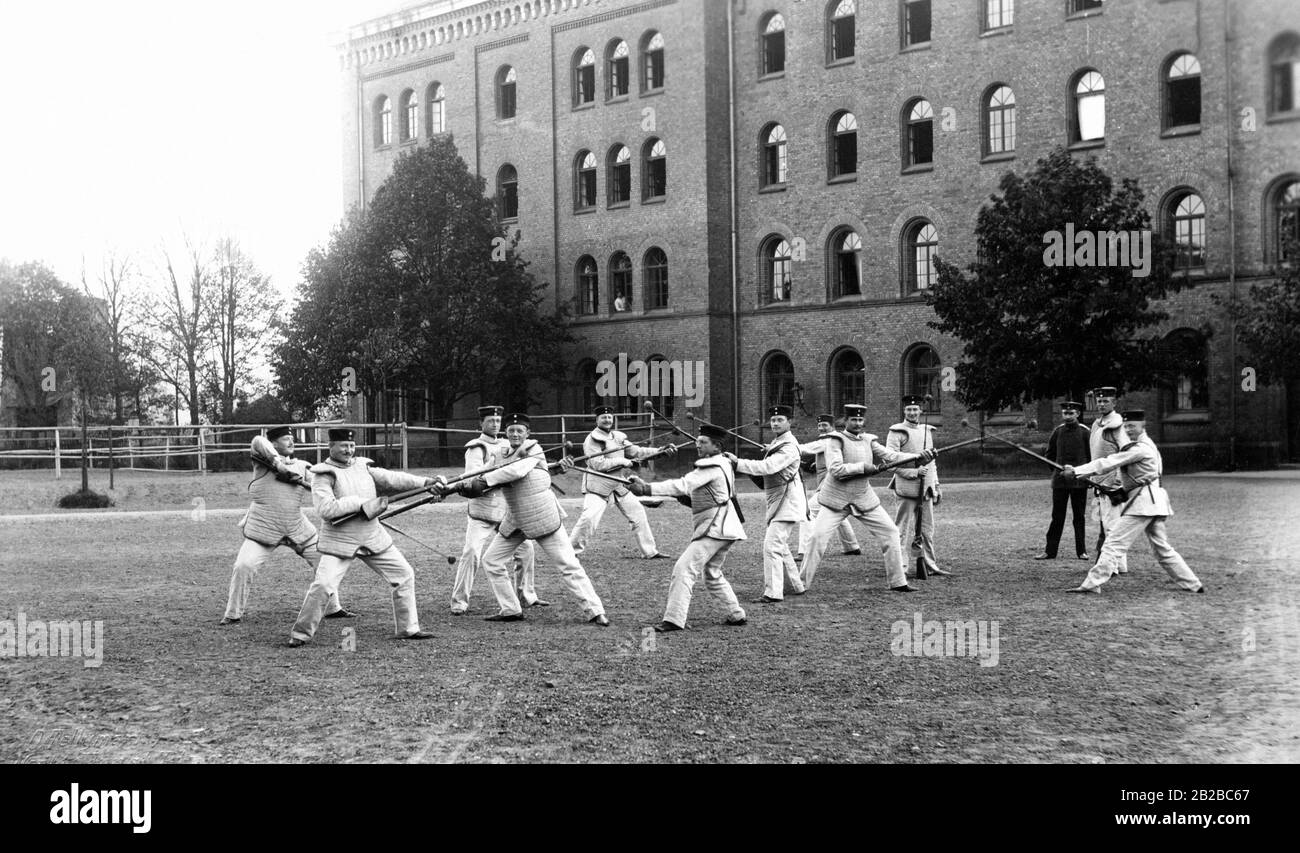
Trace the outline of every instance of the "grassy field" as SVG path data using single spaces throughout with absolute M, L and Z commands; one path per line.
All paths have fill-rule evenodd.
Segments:
M 538 590 L 554 606 L 529 610 L 527 622 L 502 625 L 481 621 L 496 609 L 481 574 L 467 618 L 448 614 L 452 571 L 443 558 L 398 535 L 398 545 L 416 567 L 421 626 L 439 636 L 422 644 L 393 641 L 388 590 L 374 573 L 358 563 L 343 582 L 342 599 L 362 617 L 324 622 L 313 644 L 293 651 L 284 645 L 311 573 L 289 550 L 280 549 L 255 583 L 250 612 L 238 626 L 218 627 L 239 532 L 244 477 L 128 475 L 119 480 L 117 512 L 46 517 L 57 491 L 76 487 L 38 472 L 0 473 L 0 586 L 0 620 L 103 620 L 102 666 L 67 657 L 0 657 L 0 760 L 47 762 L 498 762 L 502 761 L 833 762 L 1231 762 L 1300 760 L 1300 612 L 1296 603 L 1299 479 L 1171 478 L 1171 539 L 1210 590 L 1202 596 L 1172 588 L 1145 547 L 1130 556 L 1131 574 L 1108 583 L 1100 596 L 1066 596 L 1087 567 L 1074 559 L 1035 563 L 1051 504 L 1044 482 L 949 485 L 937 518 L 940 559 L 952 578 L 915 582 L 923 592 L 902 596 L 885 590 L 880 555 L 828 557 L 808 595 L 775 606 L 748 603 L 762 593 L 760 497 L 744 497 L 750 540 L 733 548 L 726 571 L 750 614 L 750 625 L 732 629 L 700 585 L 687 632 L 664 636 L 647 630 L 662 614 L 673 562 L 634 560 L 634 542 L 617 510 L 607 512 L 599 536 L 582 560 L 614 623 L 606 630 L 584 624 L 551 565 L 539 559 Z M 897 638 L 918 619 L 997 623 L 997 657 L 903 656 Z M 419 509 L 395 521 L 414 535 L 447 553 L 458 553 L 465 520 L 461 504 Z M 649 513 L 661 549 L 676 557 L 690 536 L 688 512 L 671 500 Z M 577 487 L 565 479 L 569 527 L 577 520 Z

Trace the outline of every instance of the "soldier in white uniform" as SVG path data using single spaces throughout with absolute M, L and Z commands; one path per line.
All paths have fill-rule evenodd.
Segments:
M 835 430 L 834 417 L 829 414 L 818 414 L 816 424 L 819 438 L 811 442 L 798 445 L 801 455 L 814 457 L 812 470 L 816 473 L 816 489 L 808 496 L 809 520 L 799 523 L 799 543 L 796 561 L 802 561 L 810 546 L 813 523 L 820 509 L 818 494 L 827 473 L 824 450 L 825 444 L 824 436 Z M 846 519 L 835 529 L 844 555 L 861 555 L 860 545 L 850 522 Z
M 863 523 L 884 552 L 888 588 L 899 593 L 917 591 L 907 583 L 902 562 L 898 529 L 883 507 L 868 479 L 876 470 L 876 460 L 887 463 L 912 460 L 918 465 L 930 461 L 937 455 L 934 450 L 926 450 L 917 455 L 905 454 L 890 450 L 878 442 L 876 436 L 864 432 L 866 407 L 858 404 L 845 405 L 846 430 L 827 434 L 825 447 L 828 475 L 819 493 L 821 509 L 814 526 L 810 549 L 806 554 L 802 569 L 804 587 L 811 585 L 832 532 L 844 519 L 852 517 Z
M 1131 410 L 1123 413 L 1123 428 L 1131 442 L 1119 451 L 1076 468 L 1068 466 L 1060 472 L 1068 480 L 1078 476 L 1094 476 L 1118 471 L 1122 488 L 1127 495 L 1107 533 L 1099 558 L 1079 587 L 1068 590 L 1077 593 L 1095 593 L 1118 569 L 1120 561 L 1141 535 L 1145 533 L 1156 559 L 1183 591 L 1203 593 L 1205 588 L 1180 555 L 1168 542 L 1165 522 L 1172 513 L 1167 494 L 1160 482 L 1163 468 L 1161 456 L 1155 444 L 1145 433 L 1145 413 L 1141 410 Z
M 480 565 L 483 553 L 505 514 L 505 497 L 500 491 L 495 490 L 467 501 L 467 525 L 463 549 L 457 567 L 450 606 L 452 615 L 463 615 L 468 609 L 476 572 Z M 465 444 L 464 473 L 481 470 L 495 464 L 498 453 L 508 451 L 510 443 L 498 435 L 504 409 L 499 406 L 479 407 L 481 434 Z M 514 555 L 516 589 L 525 606 L 549 606 L 549 602 L 539 599 L 534 587 L 535 549 L 532 540 L 525 540 Z
M 1089 446 L 1091 460 L 1096 461 L 1120 450 L 1122 445 L 1127 443 L 1122 425 L 1122 418 L 1115 408 L 1118 392 L 1114 386 L 1101 386 L 1094 391 L 1099 417 L 1090 425 Z M 1099 554 L 1110 528 L 1119 521 L 1119 508 L 1099 489 L 1094 488 L 1094 499 L 1099 525 L 1097 548 Z M 1119 473 L 1114 471 L 1092 479 L 1100 485 L 1109 488 L 1119 487 L 1121 480 Z M 1128 574 L 1126 556 L 1120 553 L 1115 573 Z
M 569 536 L 575 556 L 582 554 L 590 537 L 594 534 L 608 505 L 613 502 L 631 525 L 643 558 L 649 559 L 668 558 L 659 552 L 644 507 L 622 484 L 606 479 L 584 474 L 582 484 L 584 495 L 583 509 Z M 600 405 L 594 411 L 596 426 L 584 441 L 582 454 L 590 457 L 585 464 L 593 470 L 611 474 L 634 467 L 635 461 L 657 455 L 656 450 L 642 448 L 631 442 L 623 432 L 614 429 L 614 408 Z M 664 452 L 675 453 L 669 446 Z
M 245 538 L 235 562 L 229 587 L 228 601 L 221 625 L 239 623 L 247 607 L 253 579 L 277 547 L 283 545 L 291 548 L 315 570 L 321 558 L 317 547 L 317 531 L 300 508 L 303 486 L 310 488 L 312 478 L 307 461 L 293 459 L 294 439 L 290 426 L 281 426 L 268 431 L 265 437 L 257 436 L 250 442 L 255 476 L 248 489 L 253 499 L 240 525 Z M 354 618 L 357 614 L 341 607 L 336 592 L 326 602 L 324 618 Z
M 316 509 L 325 523 L 320 533 L 318 547 L 322 555 L 316 573 L 291 632 L 289 647 L 300 647 L 314 636 L 326 604 L 355 560 L 359 558 L 391 586 L 395 635 L 404 639 L 429 639 L 433 634 L 420 630 L 414 587 L 414 572 L 377 518 L 387 507 L 387 497 L 378 497 L 378 491 L 395 492 L 433 485 L 435 480 L 375 467 L 370 459 L 355 456 L 354 433 L 350 428 L 329 429 L 329 460 L 313 467 L 313 497 Z M 353 519 L 332 523 L 337 519 L 359 512 Z
M 897 468 L 889 485 L 899 498 L 899 504 L 895 512 L 894 521 L 899 530 L 900 541 L 910 541 L 910 567 L 922 559 L 927 572 L 938 575 L 951 574 L 938 567 L 934 547 L 934 509 L 941 501 L 941 490 L 937 474 L 937 463 L 932 461 L 918 468 Z M 889 449 L 902 452 L 917 452 L 935 448 L 934 426 L 920 423 L 924 398 L 916 395 L 903 395 L 904 421 L 890 426 L 886 444 Z M 919 537 L 916 532 L 918 514 L 920 519 Z M 908 538 L 909 528 L 913 534 Z
M 733 543 L 747 538 L 735 499 L 735 485 L 733 467 L 720 455 L 728 435 L 724 429 L 708 424 L 702 426 L 696 441 L 698 456 L 693 469 L 682 478 L 648 484 L 633 475 L 629 489 L 636 495 L 659 495 L 677 497 L 689 497 L 694 526 L 692 540 L 675 564 L 663 619 L 654 629 L 660 632 L 678 631 L 687 627 L 687 618 L 693 587 L 703 573 L 706 588 L 728 611 L 726 625 L 737 626 L 746 624 L 746 614 L 722 571 L 727 554 Z
M 525 539 L 534 539 L 561 572 L 567 587 L 577 600 L 588 622 L 608 627 L 603 604 L 575 555 L 562 525 L 563 512 L 551 488 L 550 467 L 540 446 L 529 438 L 530 420 L 526 414 L 515 413 L 505 419 L 509 451 L 498 454 L 498 462 L 506 465 L 468 481 L 458 490 L 470 498 L 480 496 L 490 488 L 510 484 L 505 491 L 506 514 L 482 556 L 482 563 L 501 611 L 485 620 L 508 622 L 524 620 L 522 609 L 505 564 Z M 446 485 L 439 483 L 439 491 L 446 491 Z
M 788 583 L 794 595 L 804 595 L 805 587 L 787 541 L 798 523 L 809 519 L 807 501 L 799 471 L 800 461 L 799 443 L 790 432 L 791 407 L 778 405 L 769 408 L 769 426 L 775 435 L 768 445 L 761 460 L 738 459 L 733 453 L 724 454 L 735 464 L 737 473 L 762 477 L 766 500 L 766 529 L 763 552 L 765 586 L 763 595 L 754 603 L 777 603 L 784 599 L 784 586 Z

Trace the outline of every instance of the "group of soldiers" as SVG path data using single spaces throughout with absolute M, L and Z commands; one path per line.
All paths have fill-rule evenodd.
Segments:
M 241 621 L 254 577 L 276 546 L 287 545 L 314 566 L 315 573 L 290 634 L 291 648 L 310 642 L 322 619 L 356 617 L 339 602 L 338 586 L 355 560 L 363 561 L 391 585 L 395 636 L 419 640 L 434 636 L 420 627 L 411 566 L 389 536 L 389 515 L 457 493 L 466 498 L 467 527 L 451 596 L 451 613 L 466 614 L 477 570 L 483 568 L 498 609 L 487 621 L 523 621 L 525 608 L 549 606 L 535 591 L 534 568 L 538 546 L 557 568 L 587 622 L 608 627 L 604 605 L 579 560 L 611 502 L 628 521 L 644 559 L 662 559 L 639 497 L 674 497 L 692 510 L 692 539 L 674 565 L 665 612 L 654 630 L 668 632 L 686 629 L 692 591 L 700 576 L 727 613 L 726 625 L 746 625 L 748 617 L 722 570 L 733 543 L 746 539 L 735 476 L 748 474 L 765 492 L 764 589 L 754 603 L 769 605 L 808 591 L 833 535 L 838 534 L 845 553 L 862 553 L 849 519 L 861 523 L 882 551 L 889 590 L 912 593 L 902 552 L 902 534 L 912 527 L 911 554 L 918 577 L 950 574 L 938 566 L 934 544 L 934 509 L 942 499 L 933 426 L 921 421 L 926 400 L 910 394 L 903 399 L 904 420 L 890 427 L 885 442 L 865 431 L 866 406 L 846 404 L 840 429 L 832 414 L 817 415 L 818 438 L 801 445 L 791 432 L 793 410 L 775 405 L 767 411 L 772 440 L 763 445 L 704 421 L 693 441 L 698 458 L 684 477 L 649 483 L 630 471 L 654 457 L 674 454 L 678 446 L 641 447 L 615 428 L 614 409 L 601 405 L 580 456 L 551 461 L 530 432 L 530 417 L 495 406 L 479 408 L 480 434 L 466 444 L 463 475 L 430 478 L 384 469 L 357 455 L 354 432 L 348 428 L 329 429 L 329 459 L 314 466 L 293 458 L 293 431 L 283 426 L 253 440 L 252 503 L 241 525 L 245 539 L 234 566 L 223 625 Z M 1097 491 L 1103 536 L 1098 560 L 1074 592 L 1094 592 L 1114 574 L 1126 573 L 1125 552 L 1145 533 L 1159 562 L 1184 591 L 1204 592 L 1203 586 L 1167 541 L 1164 520 L 1172 512 L 1160 481 L 1163 463 L 1138 411 L 1115 414 L 1113 387 L 1097 390 L 1100 416 L 1087 435 L 1090 462 L 1077 454 L 1058 466 L 1063 490 L 1082 484 Z M 552 488 L 552 475 L 571 471 L 583 473 L 583 512 L 569 533 L 562 524 L 566 515 Z M 868 478 L 888 470 L 899 504 L 891 518 Z M 1064 504 L 1055 507 L 1045 557 L 1054 556 L 1064 521 Z M 301 512 L 301 491 L 309 490 L 324 525 L 318 532 Z M 741 458 L 725 449 L 738 439 L 760 447 L 761 458 Z M 800 468 L 816 471 L 816 489 L 806 493 Z M 1080 557 L 1087 557 L 1076 504 L 1076 544 Z M 390 510 L 389 497 L 417 499 Z M 1072 400 L 1061 407 L 1077 415 L 1083 408 Z M 1054 433 L 1049 452 L 1057 445 L 1074 446 Z

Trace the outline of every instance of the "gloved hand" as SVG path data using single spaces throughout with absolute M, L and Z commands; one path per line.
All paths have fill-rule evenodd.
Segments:
M 374 519 L 388 508 L 388 497 L 377 497 L 366 500 L 362 505 L 362 511 L 367 519 Z
M 576 463 L 573 456 L 566 454 L 559 460 L 560 469 L 566 472 L 572 470 Z
M 1072 466 L 1067 465 L 1060 470 L 1060 474 L 1063 479 L 1067 481 L 1072 481 L 1076 479 L 1077 475 Z
M 862 465 L 862 476 L 870 477 L 871 476 L 878 472 L 879 468 L 874 464 L 870 462 L 864 462 Z
M 933 504 L 936 508 L 940 505 L 942 498 L 942 493 L 940 489 L 936 486 L 932 489 L 933 499 Z
M 432 488 L 435 493 L 439 495 L 444 496 L 452 490 L 448 485 L 445 478 L 441 475 L 436 478 L 426 479 L 426 485 Z
M 485 480 L 481 475 L 470 480 L 462 482 L 459 489 L 462 495 L 470 499 L 481 497 L 487 489 L 487 485 Z
M 649 485 L 636 475 L 632 475 L 629 479 L 628 486 L 628 490 L 634 495 L 639 497 L 651 494 Z
M 671 444 L 665 446 L 662 451 L 664 455 L 670 456 L 675 456 L 677 452 L 676 446 Z
M 815 473 L 816 469 L 815 460 L 810 459 L 801 462 L 800 466 L 801 470 L 807 473 Z

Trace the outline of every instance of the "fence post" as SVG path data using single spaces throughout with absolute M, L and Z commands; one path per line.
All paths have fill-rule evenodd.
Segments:
M 107 426 L 108 446 L 108 466 L 110 486 L 110 490 L 115 488 L 114 456 L 113 451 L 114 447 L 112 425 Z
M 165 471 L 169 470 L 170 452 L 170 433 L 168 432 L 164 434 L 165 439 L 164 458 L 164 469 Z
M 401 447 L 401 470 L 406 471 L 409 467 L 409 455 L 407 425 L 404 420 L 400 425 Z
M 206 465 L 204 439 L 202 427 L 200 425 L 196 430 L 198 438 L 197 444 L 198 460 L 198 468 L 199 472 L 206 472 Z

